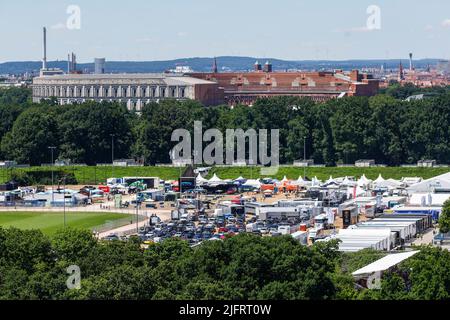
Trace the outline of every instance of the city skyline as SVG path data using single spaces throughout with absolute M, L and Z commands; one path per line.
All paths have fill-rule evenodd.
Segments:
M 98 1 L 94 3 L 83 0 L 75 1 L 64 1 L 44 0 L 37 3 L 29 1 L 25 7 L 22 2 L 1 2 L 0 7 L 0 27 L 2 31 L 3 49 L 0 55 L 0 62 L 17 61 L 36 61 L 42 59 L 42 27 L 46 26 L 48 30 L 48 61 L 67 59 L 67 52 L 75 52 L 80 63 L 92 61 L 94 57 L 105 57 L 110 61 L 156 61 L 190 57 L 245 56 L 271 57 L 286 60 L 341 60 L 364 59 L 396 59 L 405 57 L 412 51 L 415 59 L 433 58 L 450 59 L 450 3 L 443 0 L 417 1 L 399 0 L 395 1 L 349 0 L 346 6 L 321 0 L 315 2 L 287 0 L 275 2 L 269 0 L 240 2 L 232 0 L 224 4 L 206 0 L 188 1 L 173 0 L 167 3 L 135 0 L 128 6 L 114 2 Z M 70 6 L 80 9 L 79 24 L 68 30 L 67 20 L 77 13 Z M 379 7 L 379 20 L 375 9 Z

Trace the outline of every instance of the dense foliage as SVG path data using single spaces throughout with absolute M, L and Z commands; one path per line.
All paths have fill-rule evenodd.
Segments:
M 209 241 L 196 248 L 191 248 L 182 240 L 171 240 L 142 249 L 138 240 L 133 238 L 127 242 L 99 242 L 87 231 L 81 231 L 69 228 L 58 232 L 54 237 L 48 238 L 39 231 L 27 231 L 0 228 L 0 299 L 156 299 L 215 299 L 270 299 L 293 300 L 316 299 L 448 299 L 450 292 L 450 253 L 436 248 L 422 248 L 420 253 L 402 264 L 398 269 L 384 277 L 382 290 L 356 290 L 350 273 L 379 258 L 384 254 L 370 250 L 349 254 L 338 253 L 335 243 L 319 243 L 312 247 L 305 247 L 288 236 L 276 238 L 241 235 L 221 241 Z M 66 270 L 71 265 L 79 266 L 81 273 L 81 290 L 69 290 L 66 285 L 69 275 Z
M 439 222 L 439 228 L 441 233 L 449 233 L 450 231 L 450 200 L 447 200 L 444 204 L 440 215 Z
M 351 97 L 315 104 L 309 99 L 289 97 L 259 99 L 253 107 L 239 106 L 232 108 L 224 106 L 206 108 L 194 101 L 179 102 L 171 100 L 147 104 L 140 117 L 128 111 L 124 106 L 116 103 L 100 103 L 90 102 L 69 107 L 56 106 L 52 100 L 39 104 L 30 104 L 19 97 L 0 99 L 0 114 L 4 120 L 0 127 L 1 150 L 3 158 L 33 165 L 50 162 L 50 153 L 47 147 L 52 145 L 58 147 L 56 156 L 62 159 L 69 159 L 74 163 L 94 164 L 111 162 L 112 134 L 114 134 L 114 148 L 115 158 L 144 158 L 147 164 L 170 163 L 170 151 L 176 143 L 171 141 L 172 132 L 176 129 L 186 129 L 192 132 L 194 121 L 202 121 L 204 130 L 217 127 L 224 135 L 227 129 L 280 129 L 280 159 L 282 163 L 291 163 L 295 160 L 303 158 L 303 142 L 306 137 L 306 156 L 322 164 L 353 163 L 359 159 L 373 159 L 386 165 L 413 164 L 422 159 L 433 159 L 446 164 L 450 158 L 450 94 L 448 88 L 435 89 L 432 96 L 422 100 L 407 102 L 402 99 L 416 88 L 393 86 L 386 90 L 386 94 L 370 97 Z

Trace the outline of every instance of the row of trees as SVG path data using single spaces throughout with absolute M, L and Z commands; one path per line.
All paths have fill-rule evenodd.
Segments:
M 73 299 L 77 300 L 146 299 L 187 299 L 191 300 L 256 299 L 302 300 L 309 299 L 448 299 L 450 295 L 450 252 L 435 248 L 422 248 L 420 253 L 400 265 L 398 269 L 384 276 L 381 290 L 356 290 L 350 273 L 383 256 L 378 252 L 367 250 L 356 253 L 344 254 L 336 251 L 336 243 L 319 243 L 311 247 L 305 247 L 288 236 L 276 238 L 259 237 L 252 235 L 241 235 L 221 241 L 209 241 L 196 248 L 191 248 L 182 240 L 169 240 L 144 250 L 136 237 L 127 242 L 99 242 L 89 232 L 70 229 L 60 230 L 51 240 L 38 231 L 27 231 L 0 228 L 0 299 Z M 66 286 L 68 278 L 67 268 L 73 265 L 79 266 L 82 289 L 72 291 Z
M 280 159 L 283 164 L 303 158 L 303 142 L 306 137 L 306 154 L 316 162 L 331 165 L 338 163 L 352 163 L 359 159 L 374 159 L 379 163 L 394 165 L 413 163 L 425 158 L 447 163 L 450 158 L 450 93 L 446 88 L 434 96 L 420 101 L 405 102 L 392 96 L 402 95 L 402 87 L 374 97 L 350 97 L 317 104 L 308 99 L 289 97 L 281 97 L 258 100 L 253 107 L 239 106 L 232 108 L 225 106 L 206 108 L 194 101 L 179 102 L 172 100 L 146 105 L 140 117 L 130 112 L 122 105 L 115 103 L 101 103 L 89 102 L 68 107 L 61 107 L 50 101 L 40 104 L 29 104 L 18 98 L 7 103 L 0 102 L 0 115 L 3 121 L 0 127 L 1 157 L 27 164 L 36 165 L 50 162 L 49 146 L 57 146 L 57 157 L 75 162 L 91 164 L 111 162 L 112 134 L 114 138 L 115 157 L 144 158 L 147 164 L 170 163 L 170 150 L 177 144 L 171 141 L 172 131 L 182 128 L 193 131 L 193 121 L 202 121 L 204 130 L 215 127 L 225 133 L 227 129 L 280 129 Z

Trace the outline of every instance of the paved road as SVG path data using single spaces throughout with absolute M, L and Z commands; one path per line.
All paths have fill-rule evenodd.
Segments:
M 95 204 L 83 207 L 66 207 L 66 213 L 84 212 L 107 213 L 111 213 L 128 214 L 132 216 L 136 214 L 136 208 L 122 209 L 114 208 L 114 202 L 108 202 L 102 205 L 98 204 Z M 36 207 L 38 208 L 10 207 L 1 207 L 0 212 L 62 212 L 64 208 Z M 169 221 L 171 218 L 171 209 L 139 209 L 138 214 L 149 217 L 153 214 L 155 214 L 163 221 Z M 111 234 L 115 234 L 120 236 L 135 233 L 136 228 L 136 224 L 135 223 L 118 228 L 103 232 L 98 235 L 101 239 Z M 148 224 L 149 219 L 139 222 L 139 228 Z
M 137 233 L 136 232 L 136 222 L 132 224 L 128 225 L 115 229 L 104 232 L 101 233 L 96 236 L 101 239 L 102 239 L 112 234 L 119 236 L 133 234 Z M 146 219 L 146 220 L 139 222 L 138 227 L 139 228 L 146 226 L 149 222 L 149 219 Z
M 418 245 L 425 245 L 432 244 L 434 236 L 434 235 L 433 231 L 436 229 L 430 229 L 424 234 L 422 238 L 419 238 L 412 242 L 414 243 L 411 244 Z

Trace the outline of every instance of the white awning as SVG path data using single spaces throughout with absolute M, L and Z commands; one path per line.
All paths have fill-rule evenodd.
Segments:
M 401 253 L 395 254 L 390 254 L 364 267 L 352 273 L 353 276 L 365 275 L 366 274 L 371 274 L 375 272 L 379 272 L 387 270 L 392 267 L 400 263 L 414 255 L 420 251 L 412 251 L 410 252 Z

